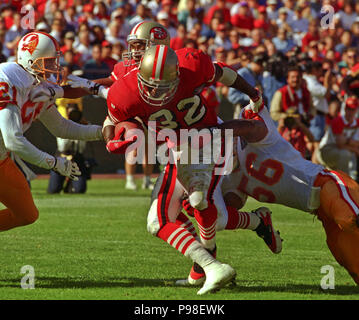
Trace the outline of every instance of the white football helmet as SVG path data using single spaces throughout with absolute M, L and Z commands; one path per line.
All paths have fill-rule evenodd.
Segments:
M 161 44 L 169 46 L 170 44 L 170 37 L 169 33 L 166 28 L 162 25 L 154 21 L 142 21 L 134 26 L 131 31 L 127 38 L 128 46 L 128 51 L 123 54 L 122 58 L 124 61 L 125 66 L 138 65 L 142 56 L 147 49 L 152 46 Z M 139 43 L 136 46 L 135 43 Z
M 177 56 L 174 50 L 165 45 L 157 45 L 149 48 L 143 56 L 139 65 L 139 71 L 137 75 L 139 92 L 142 99 L 147 103 L 154 106 L 162 106 L 170 102 L 173 98 L 177 90 L 179 82 L 179 64 Z
M 35 31 L 27 34 L 20 39 L 17 50 L 17 63 L 23 67 L 27 71 L 36 77 L 39 81 L 43 80 L 55 84 L 60 84 L 61 78 L 61 69 L 59 61 L 60 55 L 60 48 L 58 42 L 50 35 L 44 32 Z

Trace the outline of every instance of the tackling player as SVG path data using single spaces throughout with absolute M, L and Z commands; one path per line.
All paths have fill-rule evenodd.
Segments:
M 262 108 L 259 112 L 259 116 L 267 128 L 268 134 L 261 140 L 254 143 L 246 139 L 238 138 L 237 147 L 237 154 L 239 162 L 239 168 L 224 178 L 222 185 L 222 192 L 228 209 L 226 213 L 218 218 L 217 230 L 223 230 L 228 222 L 235 218 L 235 212 L 243 206 L 248 194 L 259 201 L 280 204 L 310 213 L 315 214 L 322 223 L 326 233 L 328 247 L 338 263 L 346 269 L 359 286 L 359 185 L 344 172 L 327 170 L 323 167 L 306 160 L 284 139 L 280 136 L 266 108 Z M 242 110 L 240 118 L 244 119 L 253 118 L 249 105 Z M 235 130 L 238 125 L 238 120 L 233 120 L 226 124 L 227 129 L 231 127 Z
M 53 100 L 63 94 L 63 89 L 59 86 L 60 80 L 60 71 L 59 60 L 60 50 L 57 41 L 51 36 L 42 32 L 32 32 L 27 34 L 19 41 L 17 53 L 17 62 L 10 62 L 0 64 L 0 196 L 0 200 L 7 208 L 0 211 L 0 232 L 16 227 L 33 223 L 38 217 L 38 211 L 34 203 L 29 186 L 24 176 L 9 156 L 10 151 L 14 153 L 22 159 L 30 163 L 43 168 L 55 171 L 74 180 L 81 174 L 76 163 L 60 157 L 55 157 L 38 149 L 22 135 L 31 125 L 34 120 L 39 119 L 51 133 L 58 137 L 69 139 L 86 140 L 102 140 L 101 126 L 92 125 L 84 126 L 65 119 L 58 113 Z
M 204 105 L 199 95 L 204 86 L 208 86 L 217 81 L 240 90 L 249 95 L 253 106 L 256 111 L 263 102 L 259 92 L 251 86 L 233 70 L 213 63 L 208 55 L 198 50 L 186 48 L 174 51 L 166 46 L 160 45 L 149 48 L 143 56 L 138 70 L 133 70 L 117 81 L 110 88 L 107 101 L 109 114 L 115 124 L 138 116 L 146 125 L 150 121 L 155 121 L 158 129 L 167 128 L 175 130 L 195 128 L 199 129 L 215 127 L 218 125 L 216 112 Z M 217 211 L 213 202 L 213 196 L 220 184 L 221 177 L 214 175 L 215 162 L 205 166 L 185 165 L 168 162 L 162 179 L 158 179 L 153 193 L 151 206 L 148 216 L 148 230 L 152 233 L 168 243 L 202 267 L 207 276 L 203 287 L 199 290 L 198 294 L 203 294 L 224 285 L 235 277 L 235 270 L 228 265 L 219 263 L 186 229 L 175 223 L 178 212 L 181 204 L 177 200 L 177 192 L 182 192 L 181 184 L 188 191 L 191 204 L 196 208 L 197 218 L 201 231 L 201 242 L 208 250 L 213 250 L 215 243 L 215 226 L 217 215 Z M 120 141 L 117 135 L 113 140 L 107 143 L 108 150 L 115 153 L 124 153 L 133 140 Z

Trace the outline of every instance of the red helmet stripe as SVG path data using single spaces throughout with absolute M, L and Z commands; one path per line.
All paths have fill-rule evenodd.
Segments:
M 52 41 L 56 49 L 56 51 L 60 51 L 60 47 L 59 44 L 55 38 L 49 34 L 45 32 L 39 31 L 35 31 L 32 33 L 39 33 L 44 35 L 50 38 Z
M 135 34 L 140 26 L 144 23 L 146 22 L 144 21 L 143 21 L 139 23 L 132 29 L 131 34 Z

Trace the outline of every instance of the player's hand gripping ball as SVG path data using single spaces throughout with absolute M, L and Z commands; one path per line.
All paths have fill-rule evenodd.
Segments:
M 143 132 L 143 128 L 141 123 L 133 118 L 129 120 L 118 123 L 115 127 L 114 134 L 114 138 L 107 143 L 106 146 L 107 150 L 111 153 L 120 154 L 124 154 L 129 146 L 143 136 L 143 134 L 140 134 L 139 130 Z

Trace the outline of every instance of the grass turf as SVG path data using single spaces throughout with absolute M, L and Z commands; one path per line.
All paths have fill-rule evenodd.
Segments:
M 149 300 L 267 300 L 358 299 L 359 289 L 345 270 L 336 263 L 325 243 L 325 236 L 320 222 L 311 215 L 278 205 L 268 205 L 272 210 L 275 227 L 279 229 L 284 240 L 282 254 L 273 255 L 261 239 L 254 232 L 247 230 L 224 231 L 217 234 L 218 260 L 232 265 L 237 271 L 237 285 L 227 287 L 216 293 L 200 297 L 196 295 L 198 288 L 179 288 L 174 285 L 175 280 L 186 277 L 191 266 L 191 262 L 161 240 L 150 235 L 146 229 L 146 219 L 150 198 L 150 191 L 125 191 L 123 180 L 89 180 L 87 193 L 82 195 L 46 195 L 47 180 L 35 180 L 32 184 L 33 195 L 40 212 L 40 219 L 32 225 L 0 233 L 0 300 L 25 299 L 64 299 Z M 33 265 L 35 273 L 35 290 L 23 290 L 20 285 L 22 275 L 19 270 L 25 265 Z M 335 290 L 323 290 L 320 285 L 322 277 L 321 266 L 332 265 L 335 271 Z M 245 208 L 250 210 L 263 205 L 250 199 Z

